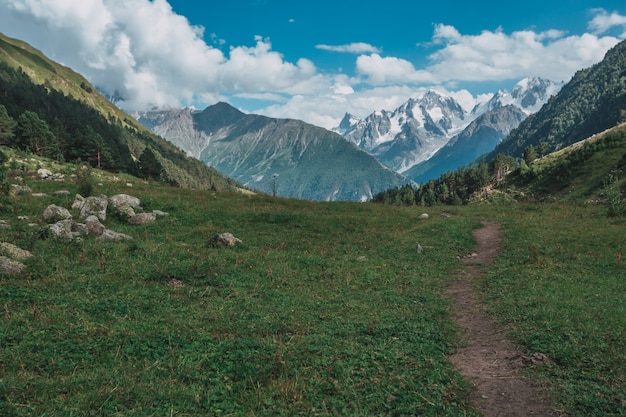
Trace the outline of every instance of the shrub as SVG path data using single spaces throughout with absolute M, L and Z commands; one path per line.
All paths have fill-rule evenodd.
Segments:
M 76 181 L 78 189 L 79 194 L 85 197 L 91 196 L 94 188 L 94 179 L 92 174 L 92 170 L 91 166 L 87 165 L 79 165 L 76 170 Z

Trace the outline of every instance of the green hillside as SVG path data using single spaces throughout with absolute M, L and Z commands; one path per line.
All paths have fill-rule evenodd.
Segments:
M 21 68 L 35 84 L 42 85 L 49 89 L 53 89 L 84 103 L 95 109 L 107 119 L 115 119 L 124 126 L 131 126 L 137 129 L 141 127 L 134 119 L 112 104 L 105 98 L 81 75 L 68 68 L 49 59 L 41 52 L 28 44 L 19 40 L 10 38 L 0 33 L 0 60 L 14 68 Z
M 549 199 L 565 201 L 585 201 L 592 200 L 603 201 L 608 182 L 619 190 L 626 190 L 626 123 L 622 125 L 531 162 L 529 168 L 515 171 L 509 178 L 509 184 L 526 194 L 538 199 Z
M 490 155 L 489 160 L 499 153 L 521 158 L 525 149 L 530 145 L 536 147 L 543 144 L 549 152 L 561 149 L 626 121 L 626 41 L 622 41 L 606 53 L 605 58 L 599 63 L 589 68 L 578 71 L 570 81 L 535 114 L 531 115 L 500 144 Z
M 0 114 L 3 131 L 7 125 L 10 129 L 7 135 L 3 133 L 2 144 L 33 152 L 38 155 L 63 161 L 80 161 L 89 163 L 94 167 L 157 179 L 182 187 L 201 188 L 227 188 L 235 186 L 235 182 L 197 160 L 187 157 L 184 152 L 152 133 L 105 99 L 79 74 L 48 59 L 38 51 L 21 42 L 0 35 Z

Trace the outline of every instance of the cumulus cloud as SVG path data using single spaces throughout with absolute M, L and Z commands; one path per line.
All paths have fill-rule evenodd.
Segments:
M 426 83 L 434 81 L 434 77 L 429 72 L 422 70 L 417 70 L 411 62 L 397 57 L 382 57 L 378 54 L 362 55 L 357 58 L 356 67 L 357 73 L 367 78 L 367 81 L 372 84 L 381 85 L 396 83 Z
M 621 38 L 626 38 L 626 16 L 621 15 L 617 12 L 608 13 L 605 9 L 595 9 L 594 11 L 596 14 L 593 19 L 589 22 L 588 27 L 594 34 L 602 34 L 607 32 L 616 27 L 622 31 Z
M 358 43 L 353 43 L 341 45 L 333 45 L 319 44 L 315 46 L 317 49 L 334 52 L 347 53 L 360 54 L 373 53 L 377 53 L 377 54 L 382 52 L 381 48 L 379 48 L 367 43 L 357 42 Z
M 86 75 L 93 83 L 113 94 L 121 96 L 125 100 L 119 104 L 128 110 L 139 110 L 154 107 L 189 105 L 198 100 L 213 102 L 229 94 L 244 92 L 306 92 L 317 71 L 315 66 L 310 60 L 300 59 L 295 63 L 287 62 L 281 54 L 272 50 L 271 40 L 255 37 L 255 45 L 233 47 L 227 53 L 204 42 L 204 27 L 191 25 L 186 18 L 175 13 L 166 0 L 5 0 L 0 7 L 0 25 L 18 37 L 39 46 L 55 59 Z M 213 45 L 219 46 L 225 43 L 215 35 L 210 35 Z
M 250 44 L 226 47 L 226 41 L 213 32 L 205 36 L 205 27 L 191 25 L 185 17 L 175 13 L 167 0 L 0 0 L 0 27 L 5 34 L 30 42 L 54 59 L 82 73 L 101 89 L 122 97 L 121 107 L 131 111 L 212 103 L 233 98 L 263 101 L 255 111 L 272 116 L 297 118 L 327 127 L 336 126 L 346 111 L 362 117 L 377 109 L 392 109 L 434 85 L 451 89 L 465 82 L 514 80 L 529 76 L 539 76 L 557 81 L 569 79 L 574 72 L 600 61 L 608 49 L 626 36 L 626 17 L 615 12 L 593 9 L 586 34 L 569 34 L 557 28 L 544 31 L 526 30 L 506 33 L 503 28 L 469 35 L 450 25 L 436 24 L 429 42 L 417 44 L 429 52 L 427 65 L 419 67 L 405 56 L 384 56 L 381 47 L 361 42 L 339 45 L 317 44 L 316 49 L 332 52 L 356 54 L 353 75 L 345 75 L 342 69 L 319 71 L 314 62 L 304 57 L 294 61 L 273 49 L 270 39 L 261 36 L 251 37 Z M 474 99 L 466 90 L 455 92 L 469 107 Z
M 619 40 L 610 36 L 602 37 L 592 34 L 566 36 L 563 31 L 553 30 L 544 32 L 518 31 L 508 34 L 501 29 L 494 31 L 484 31 L 477 35 L 464 35 L 452 27 L 441 24 L 434 28 L 433 43 L 443 45 L 439 50 L 429 56 L 431 63 L 426 69 L 440 82 L 463 81 L 493 81 L 520 78 L 528 76 L 539 76 L 555 80 L 568 80 L 578 70 L 596 63 L 602 59 L 607 50 L 616 44 Z

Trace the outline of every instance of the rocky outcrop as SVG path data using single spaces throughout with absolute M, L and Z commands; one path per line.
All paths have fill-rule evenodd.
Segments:
M 57 221 L 49 226 L 50 234 L 55 237 L 69 240 L 88 235 L 96 236 L 97 240 L 118 242 L 132 239 L 131 236 L 109 230 L 103 224 L 106 220 L 108 211 L 125 220 L 130 224 L 143 225 L 154 222 L 158 216 L 164 216 L 168 214 L 158 210 L 148 213 L 135 213 L 135 208 L 141 209 L 141 202 L 138 198 L 125 194 L 118 194 L 109 198 L 105 195 L 85 198 L 77 194 L 72 204 L 72 210 L 80 211 L 79 217 L 85 223 L 79 223 L 73 220 L 71 213 L 67 209 L 51 204 L 44 212 L 44 219 L 49 222 Z

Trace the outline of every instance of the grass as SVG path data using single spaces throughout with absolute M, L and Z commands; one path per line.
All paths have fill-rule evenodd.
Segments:
M 424 209 L 349 203 L 315 203 L 267 197 L 182 190 L 126 179 L 114 182 L 101 177 L 95 193 L 127 193 L 140 197 L 145 210 L 160 209 L 170 214 L 147 226 L 131 226 L 109 218 L 106 227 L 134 236 L 134 241 L 106 245 L 89 238 L 75 243 L 42 238 L 41 212 L 49 203 L 71 206 L 70 197 L 22 198 L 13 202 L 15 210 L 1 215 L 13 228 L 0 231 L 1 237 L 35 253 L 24 276 L 0 277 L 0 416 L 165 415 L 291 416 L 296 415 L 451 415 L 478 415 L 469 405 L 470 388 L 445 357 L 459 344 L 459 333 L 449 318 L 449 302 L 443 294 L 459 264 L 456 257 L 471 252 L 474 244 L 470 231 L 485 217 L 502 223 L 506 238 L 501 256 L 486 278 L 483 287 L 488 306 L 510 330 L 510 334 L 527 353 L 544 352 L 554 363 L 532 370 L 532 377 L 548 385 L 559 408 L 569 415 L 624 415 L 626 389 L 624 265 L 617 265 L 616 253 L 624 250 L 624 221 L 608 218 L 602 207 L 530 205 L 428 209 L 430 219 L 417 219 Z M 76 191 L 74 184 L 26 180 L 35 192 Z M 244 242 L 234 248 L 209 248 L 210 238 L 229 231 Z M 17 215 L 26 215 L 41 226 L 29 227 Z
M 0 282 L 3 316 L 0 320 L 0 415 L 409 415 L 477 415 L 468 409 L 468 387 L 446 359 L 458 336 L 449 319 L 447 301 L 440 296 L 457 264 L 456 256 L 472 250 L 471 230 L 476 222 L 462 216 L 443 217 L 434 209 L 429 220 L 418 220 L 421 211 L 361 204 L 305 202 L 265 197 L 187 191 L 136 183 L 131 191 L 122 183 L 107 183 L 96 191 L 111 195 L 125 191 L 142 199 L 145 207 L 171 213 L 148 226 L 129 226 L 109 218 L 107 227 L 134 236 L 132 243 L 102 244 L 88 238 L 81 242 L 63 242 L 39 238 L 38 228 L 22 227 L 14 217 L 24 213 L 34 222 L 49 202 L 69 206 L 70 201 L 28 198 L 17 201 L 18 211 L 6 215 L 13 227 L 1 239 L 15 241 L 35 254 L 24 277 L 4 277 Z M 244 241 L 235 248 L 208 248 L 207 243 L 214 234 L 228 231 Z M 34 192 L 52 192 L 52 188 L 72 186 L 31 181 Z M 418 242 L 426 249 L 417 253 Z
M 550 205 L 523 205 L 498 213 L 490 213 L 504 226 L 505 244 L 497 263 L 484 283 L 484 290 L 491 309 L 510 330 L 510 334 L 529 355 L 537 352 L 546 354 L 552 362 L 532 370 L 532 375 L 550 386 L 551 396 L 565 414 L 575 416 L 617 416 L 626 414 L 626 282 L 625 265 L 617 258 L 626 251 L 625 223 L 622 219 L 608 218 L 605 209 L 598 206 Z

